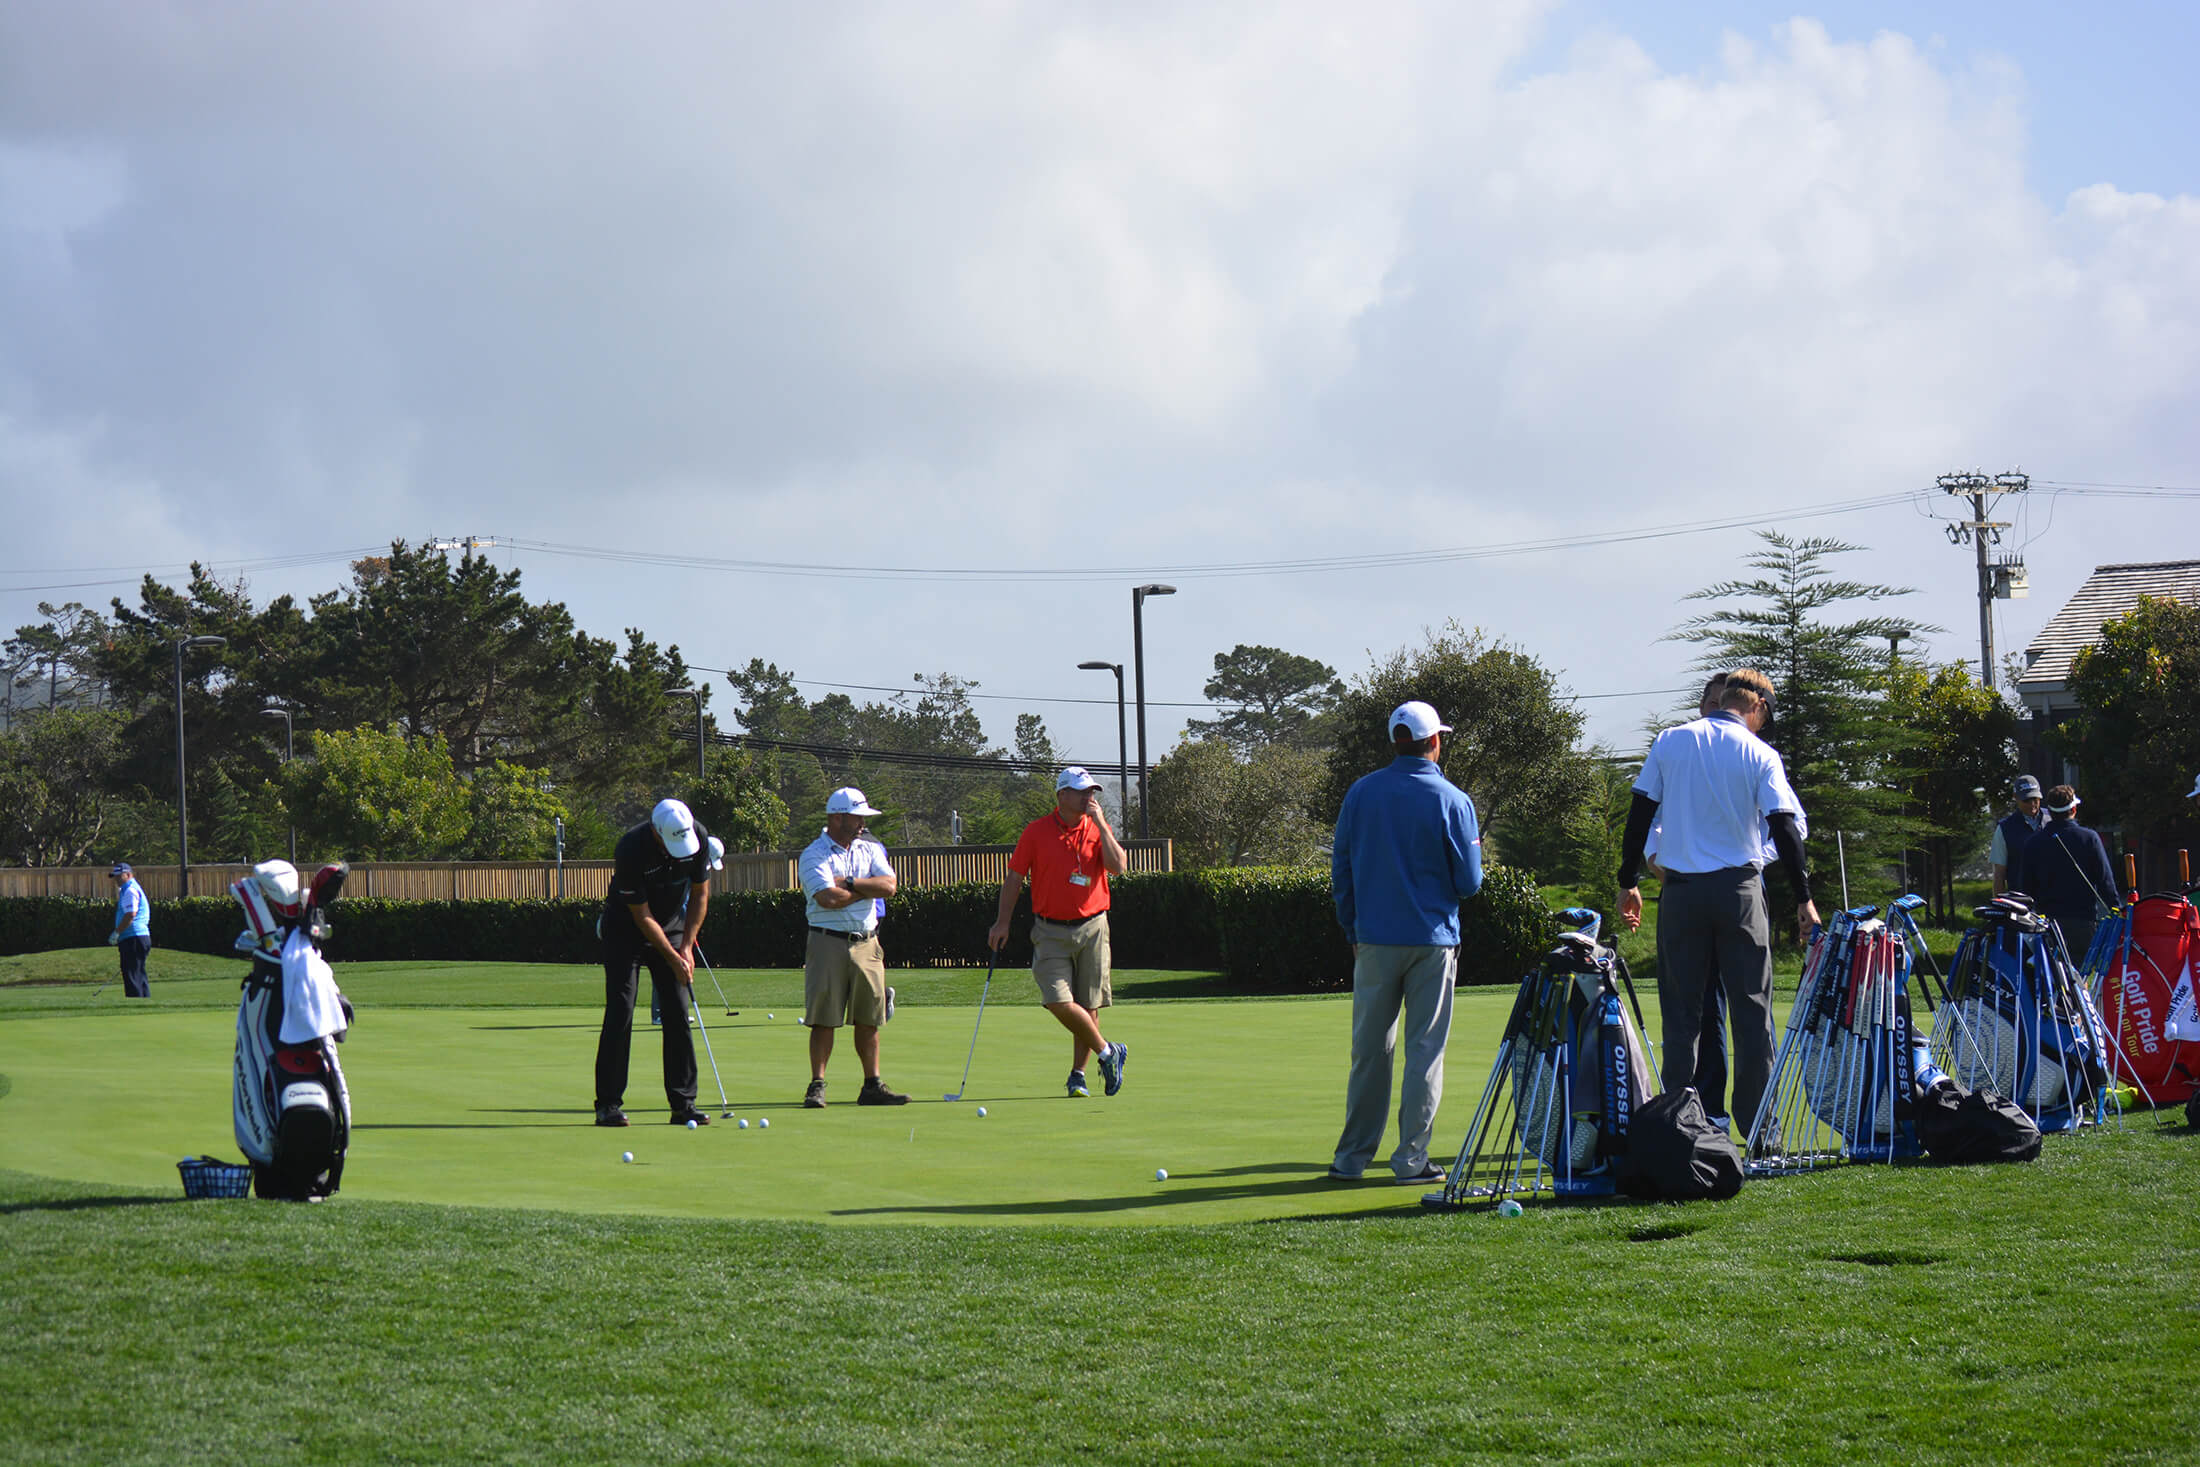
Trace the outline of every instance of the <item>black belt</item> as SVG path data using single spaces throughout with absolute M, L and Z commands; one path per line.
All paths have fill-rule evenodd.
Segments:
M 838 929 L 830 929 L 812 925 L 807 929 L 812 932 L 843 940 L 851 944 L 868 940 L 875 935 L 875 931 L 865 932 L 854 932 Z
M 1057 926 L 1072 927 L 1079 927 L 1106 916 L 1107 912 L 1103 911 L 1084 918 L 1062 920 L 1035 915 L 1035 921 Z

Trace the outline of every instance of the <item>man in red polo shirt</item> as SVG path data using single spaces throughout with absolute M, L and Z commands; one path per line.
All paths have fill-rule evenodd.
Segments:
M 1057 777 L 1055 810 L 1027 825 L 1009 859 L 996 918 L 986 939 L 996 953 L 1005 946 L 1018 898 L 1028 877 L 1032 892 L 1034 973 L 1042 1004 L 1072 1035 L 1073 1062 L 1066 1089 L 1072 1099 L 1089 1095 L 1083 1070 L 1088 1057 L 1097 1056 L 1108 1096 L 1120 1090 L 1128 1046 L 1105 1040 L 1098 1025 L 1098 1010 L 1111 1005 L 1108 876 L 1125 872 L 1128 858 L 1103 813 L 1098 781 L 1081 767 L 1068 767 Z

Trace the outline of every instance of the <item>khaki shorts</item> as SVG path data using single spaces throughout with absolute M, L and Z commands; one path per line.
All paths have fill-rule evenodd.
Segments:
M 813 930 L 808 933 L 805 961 L 805 1025 L 834 1029 L 846 1023 L 876 1028 L 885 1022 L 886 980 L 882 945 L 876 935 L 852 942 Z
M 1078 924 L 1063 924 L 1035 918 L 1031 931 L 1034 950 L 1033 972 L 1042 1004 L 1051 1005 L 1073 1002 L 1093 1012 L 1112 1005 L 1111 956 L 1108 917 L 1103 912 Z

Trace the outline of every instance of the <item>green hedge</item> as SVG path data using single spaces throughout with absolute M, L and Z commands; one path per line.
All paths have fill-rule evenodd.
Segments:
M 1111 939 L 1115 964 L 1125 968 L 1221 971 L 1247 992 L 1338 992 L 1350 987 L 1351 958 L 1331 904 L 1327 871 L 1310 866 L 1127 875 L 1112 883 Z M 459 961 L 594 962 L 599 952 L 594 930 L 601 899 L 408 901 L 346 899 L 334 911 L 331 956 L 338 961 Z M 1462 907 L 1461 984 L 1513 984 L 1546 946 L 1552 931 L 1546 907 L 1526 872 L 1488 867 L 1483 892 Z M 904 967 L 978 965 L 987 961 L 983 937 L 997 910 L 998 885 L 970 884 L 908 889 L 891 902 L 884 935 L 889 963 Z M 702 946 L 713 964 L 732 968 L 799 967 L 805 943 L 804 903 L 798 891 L 724 893 L 713 897 Z M 0 898 L 0 955 L 100 945 L 112 924 L 112 903 L 91 898 Z M 155 947 L 215 954 L 230 953 L 242 922 L 232 900 L 208 896 L 156 904 Z M 1029 967 L 1029 898 L 1023 900 L 1000 962 L 1010 970 Z

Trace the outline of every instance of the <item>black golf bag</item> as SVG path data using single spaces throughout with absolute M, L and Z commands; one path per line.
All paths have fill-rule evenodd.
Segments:
M 297 874 L 286 862 L 270 861 L 231 886 L 248 923 L 236 946 L 251 956 L 238 1011 L 234 1074 L 234 1135 L 252 1169 L 255 1192 L 262 1198 L 308 1201 L 324 1199 L 338 1190 L 348 1147 L 351 1102 L 337 1051 L 353 1015 L 319 949 L 330 933 L 325 910 L 337 898 L 348 870 L 342 863 L 321 868 L 307 893 L 299 893 Z

